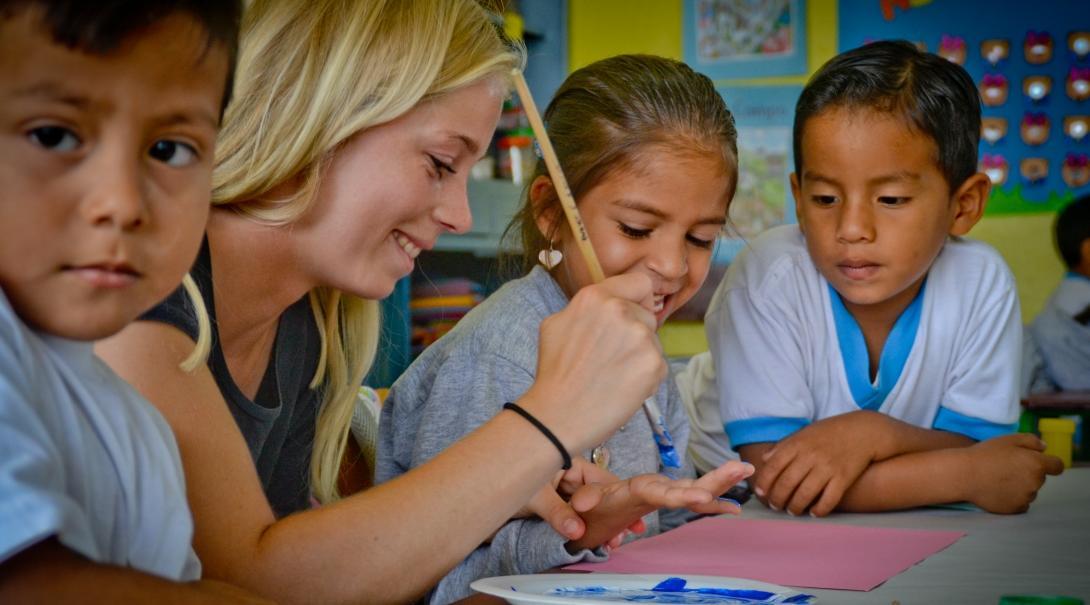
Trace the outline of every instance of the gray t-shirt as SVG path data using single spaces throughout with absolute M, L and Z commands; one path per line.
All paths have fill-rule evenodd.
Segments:
M 177 446 L 167 423 L 157 410 L 94 355 L 91 342 L 79 342 L 33 332 L 15 315 L 5 296 L 0 292 L 0 563 L 53 536 L 64 546 L 94 562 L 127 567 L 172 580 L 189 582 L 200 577 L 200 564 L 191 546 L 193 523 L 186 499 L 184 478 Z
M 256 396 L 251 400 L 242 393 L 230 375 L 218 335 L 213 294 L 210 250 L 206 239 L 190 272 L 200 291 L 211 320 L 212 344 L 207 364 L 249 448 L 266 495 L 278 518 L 310 507 L 309 467 L 318 411 L 321 403 L 319 391 L 308 388 L 320 354 L 320 338 L 305 296 L 286 310 L 281 317 L 271 358 Z M 195 311 L 187 294 L 181 287 L 140 319 L 170 324 L 196 341 L 198 328 Z
M 507 284 L 464 317 L 453 330 L 426 349 L 393 386 L 383 406 L 376 466 L 376 482 L 384 482 L 420 465 L 497 414 L 504 403 L 517 400 L 534 382 L 540 324 L 546 317 L 563 309 L 569 300 L 545 269 L 537 266 L 530 274 Z M 470 595 L 469 583 L 476 579 L 497 575 L 534 573 L 582 560 L 602 560 L 603 554 L 586 550 L 572 555 L 565 550 L 565 539 L 537 518 L 514 520 L 505 524 L 489 543 L 481 546 L 441 581 L 430 596 L 431 603 L 447 603 Z M 641 410 L 605 443 L 610 453 L 610 470 L 621 478 L 662 471 L 650 424 Z M 672 378 L 662 383 L 656 397 L 679 452 L 685 452 L 689 435 L 687 416 Z M 671 511 L 662 516 L 656 511 L 646 516 L 647 536 L 680 524 L 689 516 L 688 511 Z M 692 467 L 686 460 L 681 476 L 692 476 Z M 589 459 L 590 451 L 581 453 Z

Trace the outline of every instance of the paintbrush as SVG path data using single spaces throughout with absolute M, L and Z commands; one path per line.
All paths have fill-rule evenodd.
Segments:
M 523 75 L 520 70 L 513 70 L 512 75 L 517 91 L 536 138 L 555 190 L 584 261 L 594 283 L 598 283 L 604 280 L 604 274 L 555 152 Z M 661 460 L 668 476 L 674 477 L 671 469 L 680 469 L 680 458 L 665 423 L 665 419 L 654 398 L 650 397 L 644 401 L 643 408 L 650 422 Z

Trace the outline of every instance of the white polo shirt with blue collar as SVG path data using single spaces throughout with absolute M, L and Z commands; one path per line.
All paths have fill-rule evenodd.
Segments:
M 727 272 L 712 301 L 706 320 L 725 432 L 733 449 L 751 443 L 779 441 L 813 422 L 856 410 L 875 410 L 916 426 L 956 432 L 979 441 L 1015 431 L 1019 414 L 1018 385 L 1022 331 L 1014 277 L 997 252 L 985 243 L 950 237 L 933 264 L 920 291 L 895 324 L 884 345 L 876 377 L 871 381 L 867 351 L 862 332 L 838 295 L 811 260 L 801 232 L 795 224 L 770 229 L 752 241 Z

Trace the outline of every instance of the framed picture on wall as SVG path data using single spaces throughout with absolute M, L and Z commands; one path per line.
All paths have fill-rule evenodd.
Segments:
M 800 75 L 806 73 L 805 4 L 802 0 L 684 0 L 683 31 L 684 60 L 692 67 L 714 79 L 746 78 L 785 75 Z

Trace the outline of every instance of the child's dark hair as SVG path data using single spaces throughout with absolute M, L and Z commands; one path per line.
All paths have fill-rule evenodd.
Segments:
M 208 48 L 215 44 L 222 45 L 228 54 L 229 70 L 221 111 L 228 103 L 232 88 L 242 9 L 241 0 L 99 0 L 91 2 L 84 0 L 0 0 L 0 19 L 10 19 L 25 10 L 37 10 L 41 21 L 57 43 L 72 49 L 100 55 L 110 53 L 130 36 L 175 13 L 184 13 L 192 18 L 206 30 Z
M 578 200 L 604 178 L 617 171 L 637 168 L 648 147 L 659 147 L 673 154 L 697 156 L 712 154 L 723 158 L 725 170 L 737 165 L 736 130 L 733 117 L 710 79 L 678 61 L 649 55 L 620 55 L 595 62 L 572 73 L 556 92 L 544 115 L 548 133 L 574 197 Z M 565 228 L 564 216 L 555 193 L 551 189 L 547 202 L 535 207 L 526 188 L 522 206 L 504 232 L 504 241 L 520 238 L 523 271 L 532 268 L 538 252 L 548 246 L 549 240 L 539 230 L 535 219 L 546 212 L 555 216 L 554 230 Z M 539 159 L 530 181 L 549 174 L 543 160 Z
M 866 109 L 900 115 L 915 129 L 931 138 L 936 144 L 938 152 L 937 162 L 951 190 L 955 190 L 977 171 L 977 154 L 981 124 L 980 98 L 973 80 L 963 68 L 937 55 L 921 51 L 907 41 L 879 41 L 842 53 L 829 61 L 809 80 L 796 105 L 793 133 L 795 173 L 801 178 L 803 174 L 802 139 L 806 121 L 831 108 Z
M 1082 248 L 1083 242 L 1090 238 L 1090 195 L 1086 195 L 1072 202 L 1058 213 L 1055 223 L 1055 242 L 1061 256 L 1067 268 L 1073 270 L 1085 261 L 1082 257 Z

